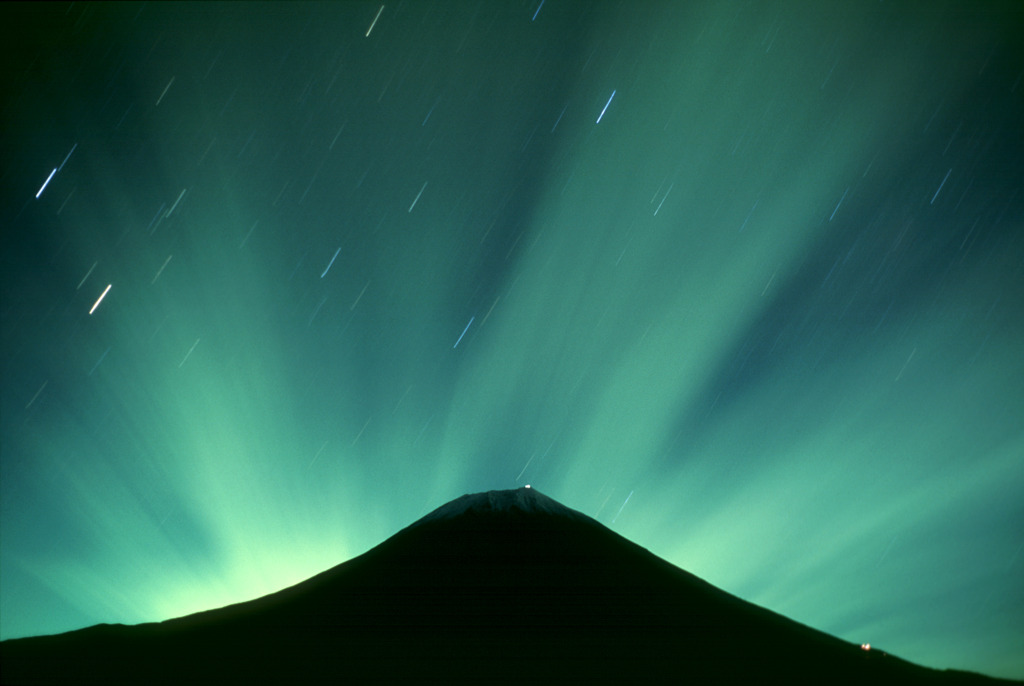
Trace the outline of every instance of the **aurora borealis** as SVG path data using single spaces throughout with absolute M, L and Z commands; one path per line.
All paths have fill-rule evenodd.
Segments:
M 0 628 L 3 638 L 64 631 L 97 623 L 159 620 L 264 595 L 349 559 L 462 493 L 532 485 L 721 588 L 821 630 L 925 664 L 1024 678 L 1024 85 L 1023 12 L 1015 2 L 881 3 L 545 3 L 32 4 L 0 6 L 11 55 L 3 109 Z

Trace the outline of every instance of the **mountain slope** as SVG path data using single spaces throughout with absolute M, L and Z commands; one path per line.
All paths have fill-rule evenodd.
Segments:
M 358 683 L 377 682 L 638 683 L 891 683 L 956 684 L 991 683 L 981 676 L 924 669 L 875 650 L 866 651 L 741 600 L 664 561 L 593 520 L 530 488 L 463 496 L 435 510 L 370 551 L 295 586 L 260 599 L 160 623 L 130 627 L 104 625 L 57 636 L 7 641 L 0 644 L 3 683 Z

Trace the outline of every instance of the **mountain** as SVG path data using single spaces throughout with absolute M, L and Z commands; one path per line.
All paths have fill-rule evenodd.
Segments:
M 0 681 L 5 684 L 124 684 L 502 683 L 815 684 L 874 683 L 975 685 L 1007 683 L 970 673 L 926 669 L 872 648 L 868 651 L 736 598 L 665 561 L 587 517 L 530 488 L 466 495 L 442 506 L 364 554 L 287 589 L 258 599 L 159 623 L 132 626 L 102 625 L 58 635 L 0 642 Z

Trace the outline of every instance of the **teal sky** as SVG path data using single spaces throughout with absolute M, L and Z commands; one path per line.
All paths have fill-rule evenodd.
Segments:
M 160 620 L 267 594 L 349 559 L 459 494 L 530 484 L 731 593 L 830 633 L 925 664 L 1024 678 L 1024 55 L 1018 44 L 1024 16 L 1018 2 L 874 3 L 603 3 L 548 0 L 501 3 L 36 4 L 0 6 L 8 52 L 2 131 L 2 307 L 0 629 L 3 638 L 64 631 L 97 623 Z

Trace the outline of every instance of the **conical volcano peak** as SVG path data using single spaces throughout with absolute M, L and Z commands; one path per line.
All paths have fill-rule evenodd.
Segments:
M 582 514 L 531 488 L 467 494 L 447 503 L 369 551 L 294 586 L 251 601 L 167 621 L 130 627 L 101 625 L 57 636 L 16 639 L 0 643 L 0 685 L 235 684 L 328 683 L 418 683 L 427 680 L 450 684 L 515 683 L 661 684 L 671 682 L 721 685 L 755 683 L 939 686 L 996 686 L 998 682 L 967 673 L 939 672 L 912 665 L 877 649 L 849 643 L 739 599 L 682 570 Z
M 537 514 L 550 515 L 594 523 L 593 519 L 560 503 L 529 486 L 516 489 L 498 490 L 463 495 L 439 507 L 416 522 L 412 526 L 469 515 L 494 515 L 503 514 L 518 515 Z

